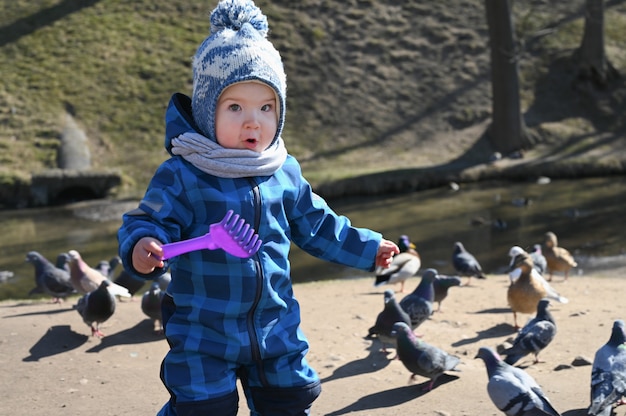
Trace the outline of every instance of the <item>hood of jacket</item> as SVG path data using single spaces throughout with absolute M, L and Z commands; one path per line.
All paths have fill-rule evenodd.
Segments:
M 201 134 L 194 121 L 192 115 L 191 98 L 181 93 L 174 93 L 169 101 L 165 116 L 165 138 L 164 145 L 169 154 L 173 155 L 171 151 L 172 147 L 172 139 L 179 136 L 184 133 L 191 132 L 195 132 Z

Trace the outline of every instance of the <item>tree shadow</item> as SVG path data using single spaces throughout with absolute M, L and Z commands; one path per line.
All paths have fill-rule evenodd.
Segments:
M 451 344 L 453 347 L 457 347 L 474 343 L 478 342 L 485 339 L 491 338 L 495 338 L 513 334 L 517 332 L 515 328 L 511 325 L 503 323 L 494 326 L 490 328 L 484 330 L 478 331 L 474 337 L 461 340 Z
M 97 353 L 107 348 L 120 345 L 139 344 L 165 340 L 165 337 L 161 334 L 156 334 L 154 331 L 154 323 L 149 319 L 144 319 L 138 323 L 133 327 L 124 330 L 104 337 L 99 344 L 87 350 L 88 353 Z
M 351 377 L 364 374 L 372 373 L 380 370 L 388 366 L 391 361 L 385 353 L 380 351 L 380 345 L 378 339 L 374 340 L 366 350 L 370 352 L 366 357 L 349 362 L 335 369 L 332 374 L 320 380 L 322 383 L 334 380 Z
M 484 83 L 488 75 L 486 71 L 478 74 L 471 80 L 455 89 L 444 94 L 437 100 L 427 107 L 416 113 L 407 117 L 403 122 L 391 127 L 368 140 L 354 142 L 343 147 L 336 147 L 332 150 L 319 152 L 308 158 L 301 158 L 300 161 L 312 161 L 336 156 L 347 153 L 359 148 L 377 145 L 402 132 L 413 129 L 415 124 L 437 113 L 442 107 L 446 107 L 457 101 L 461 97 L 481 84 Z M 467 168 L 477 162 L 470 162 L 471 156 L 475 154 L 470 150 L 467 154 L 463 155 L 456 163 L 463 161 L 468 162 Z
M 626 89 L 626 78 L 618 76 L 604 88 L 582 88 L 578 85 L 579 65 L 576 47 L 550 55 L 547 69 L 542 77 L 538 78 L 534 86 L 534 100 L 523 116 L 528 127 L 534 127 L 546 122 L 559 122 L 569 118 L 579 118 L 587 120 L 599 131 L 608 133 L 599 142 L 589 140 L 586 133 L 572 138 L 573 142 L 568 145 L 576 148 L 575 154 L 583 153 L 590 147 L 596 147 L 619 140 L 626 127 L 623 116 L 624 100 Z M 528 52 L 535 55 L 545 55 L 550 53 L 543 49 L 540 41 L 544 36 L 549 35 L 562 26 L 576 20 L 584 20 L 586 11 L 583 4 L 579 9 L 546 25 L 543 30 L 535 31 L 532 37 L 524 40 Z M 625 0 L 608 0 L 605 5 L 605 14 L 612 8 L 622 4 Z
M 97 3 L 100 0 L 64 0 L 57 4 L 48 8 L 42 9 L 37 12 L 19 19 L 7 25 L 0 28 L 0 47 L 17 41 L 24 36 L 26 36 L 46 26 L 48 26 L 72 13 L 77 12 L 84 8 L 89 7 Z
M 384 408 L 388 408 L 406 403 L 429 393 L 425 388 L 429 384 L 429 379 L 423 383 L 417 384 L 381 391 L 359 398 L 356 402 L 336 411 L 326 414 L 326 416 L 334 416 L 347 414 L 353 412 L 367 410 L 372 410 Z M 446 384 L 459 378 L 458 376 L 444 374 L 436 380 L 431 391 L 442 385 Z
M 605 90 L 576 88 L 573 83 L 577 77 L 578 64 L 572 53 L 568 51 L 567 55 L 557 56 L 550 62 L 544 75 L 536 80 L 534 87 L 535 91 L 534 100 L 523 116 L 528 127 L 535 127 L 543 123 L 556 122 L 574 118 L 581 118 L 590 122 L 597 130 L 609 133 L 624 125 L 623 111 L 624 105 L 624 93 L 626 89 L 626 81 L 623 77 L 613 81 Z M 585 135 L 581 135 L 581 139 L 585 139 Z
M 25 362 L 38 361 L 43 358 L 70 351 L 79 347 L 89 340 L 88 336 L 77 333 L 71 330 L 69 325 L 57 325 L 50 328 L 29 350 L 30 355 L 21 360 Z
M 556 56 L 550 63 L 545 74 L 536 81 L 535 86 L 534 100 L 523 116 L 528 128 L 539 128 L 548 123 L 561 123 L 568 119 L 582 119 L 592 124 L 596 132 L 592 133 L 582 132 L 564 133 L 548 131 L 541 135 L 540 141 L 548 142 L 555 139 L 560 139 L 558 145 L 551 146 L 552 150 L 544 159 L 558 160 L 582 155 L 594 149 L 610 148 L 621 142 L 626 131 L 626 120 L 623 116 L 623 109 L 626 104 L 626 77 L 620 77 L 609 82 L 606 88 L 583 87 L 577 83 L 578 63 L 574 51 L 568 51 L 560 56 Z M 546 161 L 537 161 L 542 164 Z

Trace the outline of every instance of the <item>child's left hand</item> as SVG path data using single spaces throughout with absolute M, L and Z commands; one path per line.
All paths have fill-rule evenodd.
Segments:
M 385 239 L 382 239 L 380 243 L 378 251 L 376 257 L 376 267 L 388 268 L 391 264 L 394 255 L 399 253 L 399 249 L 397 245 L 393 242 Z

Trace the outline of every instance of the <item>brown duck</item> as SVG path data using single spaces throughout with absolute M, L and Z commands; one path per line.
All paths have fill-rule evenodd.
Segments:
M 548 281 L 552 281 L 552 276 L 554 272 L 562 272 L 564 275 L 564 280 L 567 280 L 569 272 L 572 268 L 577 266 L 577 264 L 573 257 L 567 249 L 558 246 L 557 236 L 552 232 L 547 232 L 544 236 L 543 254 L 547 262 Z
M 524 252 L 515 257 L 513 266 L 520 269 L 520 275 L 509 287 L 507 293 L 507 298 L 509 305 L 513 311 L 514 323 L 515 328 L 520 328 L 517 321 L 517 313 L 532 314 L 536 312 L 539 301 L 547 295 L 547 291 L 543 282 L 532 273 L 533 267 L 533 263 L 532 259 L 528 253 Z

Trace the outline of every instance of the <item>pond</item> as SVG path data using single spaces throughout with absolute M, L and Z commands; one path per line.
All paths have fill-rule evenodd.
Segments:
M 583 273 L 590 268 L 615 265 L 626 265 L 626 233 L 622 230 L 626 211 L 626 179 L 622 176 L 573 180 L 553 181 L 546 184 L 531 182 L 461 184 L 460 189 L 442 188 L 404 194 L 348 198 L 328 201 L 337 212 L 348 216 L 356 226 L 368 227 L 380 231 L 389 239 L 396 240 L 402 234 L 407 234 L 416 245 L 422 259 L 422 269 L 433 267 L 443 274 L 454 274 L 450 261 L 454 242 L 461 241 L 467 249 L 475 255 L 487 273 L 502 273 L 509 260 L 507 253 L 512 245 L 527 247 L 541 242 L 546 231 L 553 231 L 559 238 L 559 244 L 573 252 L 580 265 L 574 273 Z M 108 260 L 117 253 L 116 233 L 121 221 L 121 213 L 136 207 L 136 201 L 93 201 L 59 207 L 0 211 L 0 223 L 4 235 L 0 242 L 0 271 L 12 271 L 15 277 L 0 284 L 0 299 L 25 299 L 34 285 L 34 267 L 25 262 L 26 253 L 35 249 L 53 262 L 58 253 L 73 249 L 78 250 L 89 264 L 94 265 L 101 260 Z M 298 282 L 344 278 L 373 278 L 372 274 L 320 261 L 295 248 L 292 253 L 293 279 Z

